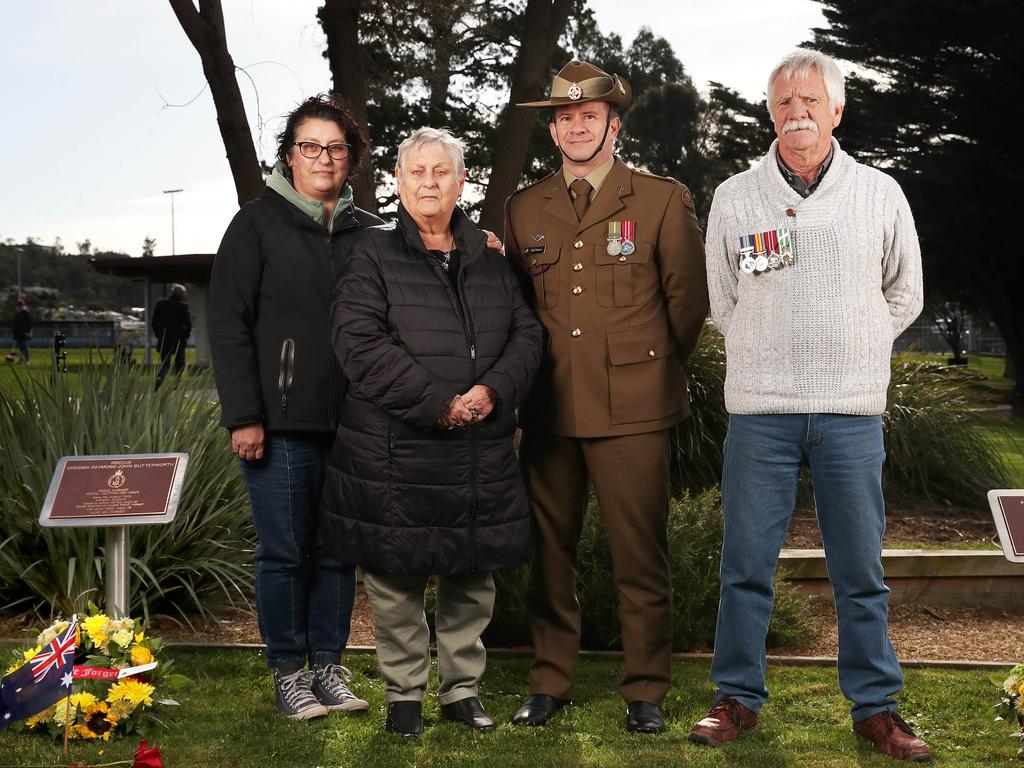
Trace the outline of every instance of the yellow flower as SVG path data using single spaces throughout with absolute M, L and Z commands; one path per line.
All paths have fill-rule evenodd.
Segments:
M 24 651 L 23 656 L 26 661 L 30 660 L 40 652 L 41 648 L 42 647 L 38 646 Z
M 105 742 L 109 740 L 111 731 L 117 724 L 117 719 L 111 716 L 107 702 L 98 702 L 88 707 L 83 714 L 84 723 L 76 726 L 76 730 L 85 727 L 89 734 L 78 731 L 84 738 L 93 738 L 102 737 Z
M 135 706 L 132 702 L 126 699 L 117 699 L 108 703 L 110 716 L 117 721 L 123 720 L 129 717 L 133 713 Z
M 146 646 L 136 645 L 131 649 L 131 660 L 133 665 L 137 666 L 151 663 L 154 659 L 154 658 L 150 650 Z
M 116 644 L 122 648 L 126 648 L 131 643 L 133 635 L 130 629 L 117 629 L 111 634 L 111 638 Z
M 82 621 L 82 626 L 92 642 L 97 646 L 101 646 L 106 644 L 108 640 L 107 626 L 111 620 L 103 613 L 88 617 Z
M 135 642 L 138 643 L 142 642 L 142 641 L 145 637 L 145 633 L 144 631 L 140 631 L 134 635 Z
M 39 713 L 26 719 L 26 724 L 28 728 L 33 728 L 40 724 L 48 722 L 53 718 L 55 711 L 55 707 L 51 706 Z
M 68 698 L 66 697 L 57 702 L 54 706 L 53 721 L 60 725 L 64 725 L 67 719 L 67 708 Z M 74 718 L 74 711 L 72 708 L 72 718 Z
M 152 705 L 152 695 L 156 689 L 151 684 L 130 678 L 126 678 L 111 686 L 107 698 L 107 702 L 113 702 L 119 699 L 126 699 L 136 706 L 140 704 L 147 706 Z
M 11 664 L 5 671 L 4 676 L 9 675 L 24 665 L 25 662 L 22 660 L 18 660 Z
M 93 694 L 86 692 L 71 695 L 71 701 L 72 707 L 77 707 L 80 711 L 84 712 L 87 708 L 96 704 L 98 700 Z

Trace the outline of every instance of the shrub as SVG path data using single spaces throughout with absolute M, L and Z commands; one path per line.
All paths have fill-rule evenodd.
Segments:
M 673 649 L 680 652 L 713 645 L 719 595 L 719 564 L 722 539 L 722 519 L 717 490 L 712 490 L 695 497 L 685 496 L 671 502 L 668 526 L 670 563 L 673 593 Z M 582 615 L 581 645 L 587 650 L 621 649 L 621 631 L 610 549 L 596 502 L 589 506 L 579 547 L 577 589 Z M 495 573 L 498 591 L 494 616 L 485 637 L 488 642 L 505 647 L 530 644 L 529 621 L 525 595 L 529 568 L 525 567 Z M 769 639 L 772 644 L 788 644 L 800 638 L 808 627 L 804 613 L 805 599 L 778 577 L 776 583 L 776 602 Z
M 176 517 L 172 524 L 133 526 L 131 538 L 131 611 L 148 615 L 153 611 L 208 614 L 223 604 L 246 603 L 251 590 L 254 540 L 246 494 L 224 430 L 218 426 L 219 406 L 206 394 L 214 388 L 209 372 L 193 373 L 176 386 L 170 379 L 155 393 L 153 375 L 142 375 L 135 369 L 98 359 L 83 367 L 77 381 L 43 375 L 19 375 L 13 391 L 0 391 L 0 496 L 3 500 L 3 536 L 0 540 L 0 610 L 32 610 L 43 616 L 82 610 L 88 601 L 100 602 L 104 595 L 103 528 L 41 528 L 37 521 L 57 461 L 61 456 L 175 452 L 189 453 L 189 464 Z
M 1008 470 L 988 432 L 974 428 L 982 421 L 975 408 L 978 397 L 970 388 L 973 377 L 955 369 L 915 360 L 909 355 L 894 356 L 884 423 L 887 459 L 882 477 L 888 500 L 906 502 L 932 501 L 968 508 L 987 509 L 986 494 L 990 488 L 1005 487 L 1011 482 Z M 725 363 L 724 345 L 719 333 L 708 325 L 688 365 L 692 417 L 673 430 L 672 481 L 673 493 L 699 492 L 717 485 L 721 474 L 722 448 L 729 423 L 724 401 Z M 813 493 L 806 471 L 797 497 L 800 506 L 813 506 Z
M 988 432 L 977 428 L 982 420 L 975 409 L 977 397 L 969 388 L 975 377 L 958 370 L 917 360 L 905 354 L 894 358 L 888 397 L 888 409 L 884 417 L 887 458 L 883 473 L 887 495 L 890 499 L 906 501 L 926 500 L 959 506 L 987 509 L 987 491 L 994 488 L 1010 487 L 1010 474 Z

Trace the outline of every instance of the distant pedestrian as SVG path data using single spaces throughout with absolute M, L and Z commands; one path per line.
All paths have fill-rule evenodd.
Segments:
M 174 374 L 180 374 L 184 367 L 186 345 L 192 329 L 191 318 L 189 308 L 185 301 L 187 295 L 186 288 L 180 284 L 174 284 L 171 289 L 171 294 L 157 303 L 153 315 L 151 326 L 157 340 L 161 363 L 156 376 L 156 388 L 160 386 L 171 366 L 173 358 Z
M 22 297 L 16 300 L 16 312 L 13 319 L 13 339 L 18 352 L 24 363 L 28 366 L 29 360 L 29 350 L 28 343 L 31 338 L 32 322 L 31 316 L 27 308 L 27 303 Z

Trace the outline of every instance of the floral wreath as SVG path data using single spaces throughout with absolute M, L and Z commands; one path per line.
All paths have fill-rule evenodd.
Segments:
M 162 724 L 153 713 L 153 707 L 175 707 L 179 703 L 164 692 L 186 687 L 192 683 L 187 677 L 172 672 L 174 661 L 161 659 L 163 640 L 147 635 L 140 620 L 130 618 L 114 619 L 102 613 L 90 601 L 87 616 L 80 621 L 77 640 L 76 671 L 72 694 L 39 713 L 12 725 L 12 730 L 47 731 L 53 737 L 87 740 L 101 739 L 106 742 L 116 735 L 134 733 L 144 737 L 153 726 Z M 20 668 L 69 626 L 69 620 L 60 619 L 40 632 L 33 647 L 13 651 L 13 662 L 4 671 L 5 676 Z M 119 677 L 114 672 L 139 667 L 145 668 Z

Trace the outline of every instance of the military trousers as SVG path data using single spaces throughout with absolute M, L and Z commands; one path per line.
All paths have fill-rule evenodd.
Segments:
M 619 689 L 626 702 L 641 700 L 660 706 L 669 688 L 671 657 L 671 587 L 667 546 L 669 438 L 668 429 L 644 434 L 597 438 L 560 437 L 524 432 L 520 458 L 532 507 L 534 526 L 534 553 L 528 595 L 535 660 L 530 675 L 530 692 L 570 699 L 580 644 L 580 608 L 576 592 L 576 556 L 592 483 L 609 539 L 618 594 L 625 667 Z
M 426 692 L 430 668 L 429 629 L 424 609 L 425 592 L 430 576 L 372 573 L 364 570 L 363 582 L 369 598 L 374 619 L 378 664 L 386 684 L 385 695 L 388 702 L 407 700 L 422 701 Z M 495 597 L 495 586 L 491 572 L 461 576 L 437 576 L 435 624 L 437 647 L 439 684 L 438 699 L 441 704 L 448 704 L 477 695 L 477 687 L 486 665 L 486 651 L 480 637 L 492 617 Z

